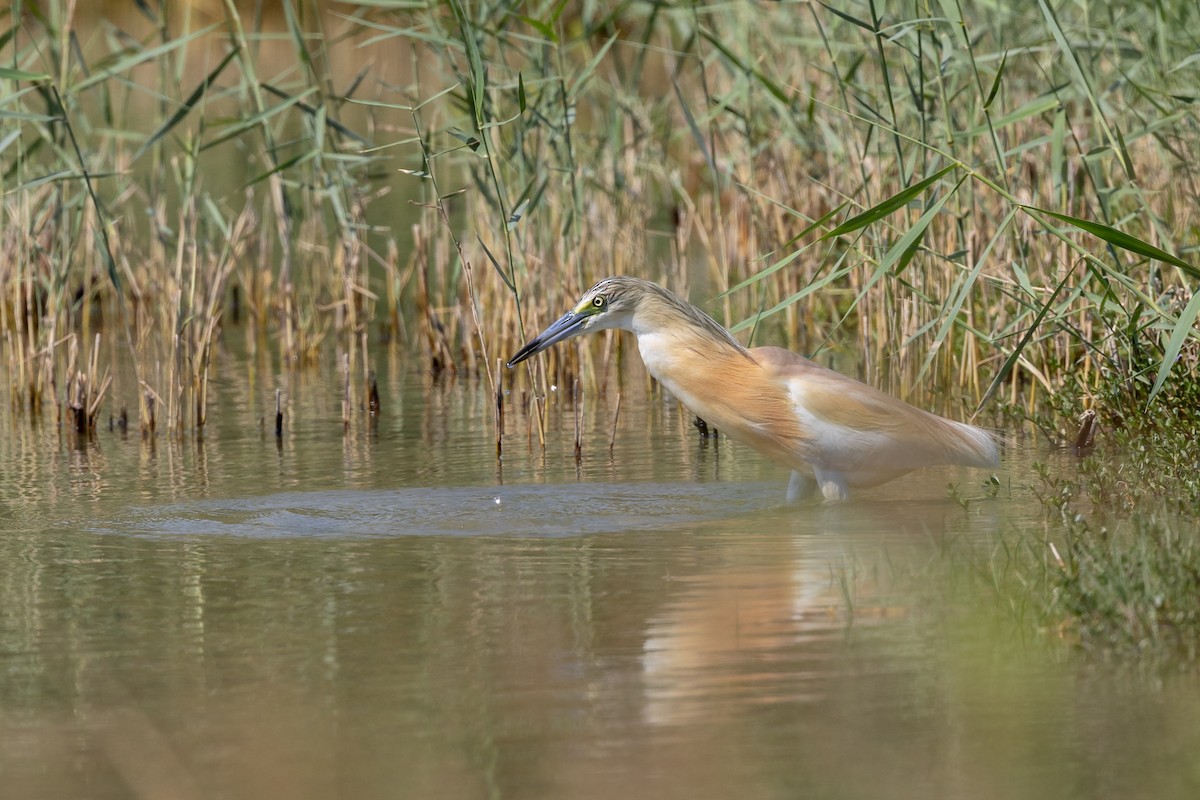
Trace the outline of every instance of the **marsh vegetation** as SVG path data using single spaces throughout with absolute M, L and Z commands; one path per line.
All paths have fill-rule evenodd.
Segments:
M 345 426 L 359 424 L 388 401 L 371 398 L 372 368 L 389 352 L 412 354 L 431 372 L 498 397 L 490 430 L 537 448 L 547 426 L 569 428 L 580 392 L 615 409 L 624 381 L 644 381 L 617 338 L 560 348 L 528 369 L 500 370 L 500 362 L 600 276 L 623 273 L 654 279 L 690 296 L 745 338 L 804 351 L 911 401 L 1002 428 L 1015 438 L 1055 447 L 1075 440 L 1078 414 L 1090 408 L 1101 422 L 1096 458 L 1073 480 L 1030 478 L 1065 525 L 1066 547 L 1033 541 L 1048 614 L 1068 617 L 1081 640 L 1120 641 L 1107 619 L 1193 640 L 1197 614 L 1166 598 L 1194 596 L 1197 456 L 1194 449 L 1200 218 L 1197 6 L 1190 2 L 1110 4 L 925 2 L 646 4 L 497 4 L 152 2 L 123 6 L 52 1 L 0 11 L 0 248 L 0 319 L 10 404 L 17 420 L 48 420 L 73 436 L 90 437 L 105 418 L 125 418 L 146 437 L 193 437 L 210 427 L 214 363 L 229 357 L 231 336 L 288 375 L 336 363 Z M 1179 594 L 1111 576 L 1152 566 Z M 1131 527 L 1119 536 L 1097 514 Z

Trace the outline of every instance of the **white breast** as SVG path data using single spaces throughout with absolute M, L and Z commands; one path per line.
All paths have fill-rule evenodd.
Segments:
M 698 399 L 690 395 L 673 377 L 671 351 L 679 347 L 679 342 L 669 334 L 658 332 L 645 332 L 637 334 L 639 353 L 649 373 L 678 400 L 695 412 L 700 406 Z
M 659 332 L 643 332 L 637 334 L 638 348 L 642 359 L 646 367 L 652 376 L 661 382 L 670 383 L 670 354 L 673 344 L 673 337 Z

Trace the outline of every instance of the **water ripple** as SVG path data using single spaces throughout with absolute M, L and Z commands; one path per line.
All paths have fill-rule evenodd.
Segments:
M 758 484 L 729 484 L 661 483 L 494 486 L 457 488 L 414 488 L 374 491 L 344 490 L 282 493 L 260 497 L 196 501 L 132 508 L 111 519 L 91 520 L 72 526 L 95 533 L 161 537 L 215 535 L 261 538 L 312 537 L 465 536 L 513 536 L 558 537 L 632 530 L 662 529 L 749 513 L 779 503 L 779 486 L 766 482 Z

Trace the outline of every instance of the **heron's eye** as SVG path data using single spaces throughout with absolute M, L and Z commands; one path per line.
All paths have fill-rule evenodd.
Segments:
M 600 309 L 604 307 L 605 303 L 605 298 L 602 296 L 598 296 L 593 299 L 592 304 L 596 309 Z

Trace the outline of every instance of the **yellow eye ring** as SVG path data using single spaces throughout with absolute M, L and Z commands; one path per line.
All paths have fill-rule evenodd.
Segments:
M 602 296 L 598 296 L 593 299 L 592 303 L 594 307 L 598 308 L 602 308 L 605 303 L 605 298 Z

